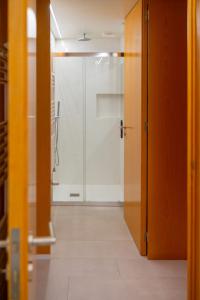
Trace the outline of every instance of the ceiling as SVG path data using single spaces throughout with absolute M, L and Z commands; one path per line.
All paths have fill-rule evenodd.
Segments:
M 103 37 L 103 33 L 112 33 L 116 36 L 121 36 L 123 32 L 123 25 L 124 19 L 137 0 L 53 0 L 51 1 L 54 13 L 56 17 L 61 33 L 63 39 L 76 39 L 80 37 L 84 31 L 87 33 L 89 37 L 94 38 L 99 38 Z M 52 20 L 52 29 L 54 34 L 56 38 L 59 38 L 59 35 L 56 29 L 56 27 Z

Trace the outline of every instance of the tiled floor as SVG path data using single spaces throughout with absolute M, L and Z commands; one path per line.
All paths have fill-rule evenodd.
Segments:
M 33 300 L 145 300 L 186 300 L 186 263 L 182 261 L 150 261 L 140 256 L 123 219 L 123 215 L 122 208 L 84 207 L 57 207 L 53 208 L 53 219 L 55 226 L 57 237 L 57 243 L 53 248 L 51 259 L 38 259 L 37 266 L 36 294 Z

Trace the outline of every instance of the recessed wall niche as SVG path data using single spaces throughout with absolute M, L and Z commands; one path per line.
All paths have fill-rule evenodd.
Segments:
M 96 114 L 97 118 L 119 118 L 122 116 L 123 112 L 123 94 L 97 94 L 96 97 Z

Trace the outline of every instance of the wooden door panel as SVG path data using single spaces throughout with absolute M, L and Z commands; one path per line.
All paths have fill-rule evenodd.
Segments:
M 36 63 L 30 60 L 35 59 L 34 48 L 34 43 L 33 28 L 30 30 L 30 22 L 33 26 L 35 6 L 35 0 L 23 0 L 17 1 L 9 0 L 8 23 L 9 21 L 9 36 L 8 41 L 9 45 L 8 56 L 8 68 L 9 78 L 8 82 L 9 98 L 8 114 L 9 126 L 8 136 L 9 150 L 9 169 L 8 186 L 9 204 L 8 209 L 9 223 L 9 299 L 28 300 L 28 261 L 30 260 L 28 244 L 28 235 L 35 232 L 35 204 L 36 198 L 34 173 L 35 157 L 33 153 L 35 147 L 34 136 L 35 128 L 33 125 L 34 120 L 36 97 L 34 71 Z M 32 74 L 31 80 L 28 80 L 30 74 Z
M 144 122 L 144 118 L 142 114 L 143 110 L 143 97 L 142 88 L 143 72 L 142 73 L 143 62 L 143 1 L 138 1 L 126 18 L 125 27 L 125 127 L 128 127 L 125 130 L 125 208 L 125 218 L 131 233 L 139 250 L 142 254 L 146 253 L 144 237 L 145 229 L 145 224 L 144 220 L 146 216 L 145 206 L 143 205 L 142 176 L 142 163 L 146 163 L 146 157 L 144 157 L 144 161 L 142 162 L 142 155 L 144 153 L 142 149 L 143 144 L 142 141 L 144 133 L 142 123 Z M 146 181 L 145 183 L 144 190 L 146 189 Z
M 51 183 L 52 185 L 51 176 L 51 101 L 51 56 L 50 47 L 50 12 L 49 8 L 50 4 L 50 0 L 42 0 L 44 1 L 37 0 L 37 51 L 37 143 L 37 185 L 37 236 L 49 236 L 49 223 L 51 219 Z M 37 251 L 41 254 L 49 254 L 51 248 L 47 246 L 46 247 L 42 247 Z M 45 139 L 45 148 L 44 145 L 44 137 Z M 44 111 L 45 113 L 45 119 L 44 116 Z
M 187 1 L 178 0 L 168 1 L 153 0 L 149 2 L 149 13 L 150 17 L 149 24 L 149 90 L 148 111 L 149 135 L 148 160 L 149 162 L 148 171 L 148 254 L 149 258 L 158 259 L 177 259 L 186 258 L 186 246 L 187 232 L 186 228 L 187 218 L 186 197 L 187 193 L 186 182 L 187 136 L 186 138 L 187 126 L 187 20 Z
M 28 260 L 28 247 L 27 243 L 28 231 L 28 203 L 27 199 L 28 195 L 28 145 L 27 132 L 28 126 L 27 119 L 27 38 L 26 34 L 27 30 L 27 1 L 23 0 L 17 1 L 9 0 L 9 10 L 8 14 L 9 30 L 9 70 L 9 105 L 8 109 L 9 129 L 9 135 L 8 139 L 9 143 L 9 185 L 8 189 L 9 199 L 9 205 L 8 209 L 9 213 L 9 237 L 10 243 L 12 243 L 13 231 L 17 230 L 20 235 L 20 242 L 19 247 L 10 248 L 9 255 L 9 295 L 10 299 L 14 299 L 14 292 L 19 293 L 19 300 L 27 300 L 28 292 L 27 294 L 28 272 L 27 264 Z M 15 278 L 13 275 L 13 259 L 12 261 L 13 250 L 19 250 L 19 256 L 17 260 L 19 263 L 20 274 L 19 287 L 19 291 L 14 290 L 14 286 L 16 283 L 17 275 L 17 264 L 15 270 Z

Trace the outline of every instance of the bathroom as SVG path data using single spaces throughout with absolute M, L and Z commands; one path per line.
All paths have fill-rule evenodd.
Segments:
M 114 32 L 102 32 L 97 35 L 89 33 L 80 33 L 71 38 L 60 40 L 56 40 L 52 30 L 51 36 L 52 62 L 52 112 L 53 116 L 52 135 L 52 175 L 53 205 L 71 204 L 82 205 L 88 204 L 93 205 L 121 205 L 124 200 L 123 191 L 124 177 L 123 173 L 124 167 L 124 136 L 123 132 L 124 112 L 124 44 L 123 23 L 116 27 Z M 52 23 L 57 24 L 55 14 L 52 13 Z

